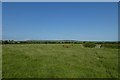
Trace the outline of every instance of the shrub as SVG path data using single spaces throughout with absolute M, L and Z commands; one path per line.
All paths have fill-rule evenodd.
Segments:
M 120 45 L 116 44 L 102 44 L 101 47 L 108 48 L 112 48 L 116 49 L 120 48 Z
M 86 47 L 92 48 L 96 46 L 96 44 L 94 43 L 84 43 L 83 46 Z

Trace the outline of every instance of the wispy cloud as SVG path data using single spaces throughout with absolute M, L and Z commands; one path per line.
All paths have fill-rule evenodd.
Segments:
M 23 40 L 32 40 L 30 38 L 26 38 Z

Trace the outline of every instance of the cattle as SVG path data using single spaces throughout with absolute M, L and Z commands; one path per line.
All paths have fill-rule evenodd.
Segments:
M 96 45 L 95 48 L 101 48 L 101 45 Z

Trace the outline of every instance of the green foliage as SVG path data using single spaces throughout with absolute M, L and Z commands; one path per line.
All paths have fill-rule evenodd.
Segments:
M 111 48 L 116 49 L 120 48 L 120 45 L 118 44 L 102 44 L 101 47 L 107 48 Z
M 94 44 L 115 44 L 119 43 L 115 41 L 116 42 L 106 42 L 108 41 L 104 42 L 101 42 L 97 41 L 99 42 L 95 41 L 90 42 L 92 41 L 83 41 L 69 40 L 33 40 L 21 41 L 7 40 L 2 40 L 2 44 L 84 44 L 86 48 L 87 47 L 94 47 Z
M 86 47 L 93 48 L 97 45 L 95 43 L 91 43 L 87 42 L 89 43 L 84 43 L 83 46 Z

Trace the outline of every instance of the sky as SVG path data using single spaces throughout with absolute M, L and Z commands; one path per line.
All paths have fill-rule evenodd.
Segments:
M 118 3 L 116 2 L 3 2 L 2 5 L 2 36 L 3 40 L 9 39 L 16 40 L 71 40 L 90 41 L 117 41 L 118 39 Z
M 2 40 L 2 3 L 0 1 L 0 40 Z

